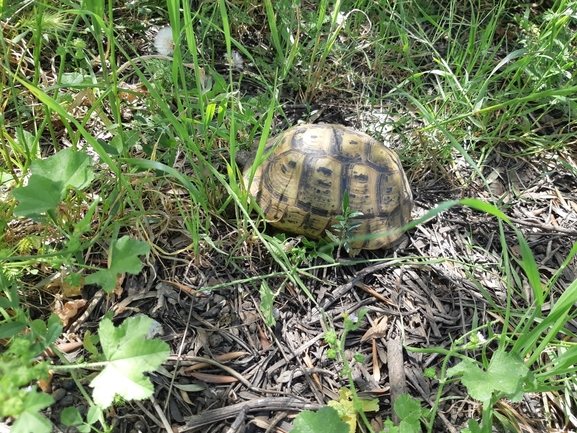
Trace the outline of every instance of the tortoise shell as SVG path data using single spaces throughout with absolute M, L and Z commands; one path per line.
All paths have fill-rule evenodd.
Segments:
M 362 223 L 353 233 L 354 237 L 348 241 L 353 249 L 377 249 L 389 245 L 401 236 L 399 229 L 409 221 L 412 207 L 412 195 L 408 181 L 397 154 L 378 141 L 365 134 L 343 126 L 342 125 L 301 125 L 293 127 L 267 142 L 264 155 L 269 155 L 256 169 L 251 182 L 251 164 L 246 164 L 244 171 L 245 182 L 268 222 L 276 228 L 312 239 L 321 238 L 337 221 L 334 217 L 342 214 L 343 193 L 348 192 L 350 210 L 363 212 L 361 216 L 349 221 Z

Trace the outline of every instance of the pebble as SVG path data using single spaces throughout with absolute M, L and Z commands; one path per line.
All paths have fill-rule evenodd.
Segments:
M 57 402 L 59 401 L 66 396 L 67 391 L 63 388 L 58 388 L 53 391 L 52 396 L 55 402 Z
M 64 407 L 73 407 L 76 400 L 73 395 L 69 394 L 68 394 L 58 402 L 58 405 Z

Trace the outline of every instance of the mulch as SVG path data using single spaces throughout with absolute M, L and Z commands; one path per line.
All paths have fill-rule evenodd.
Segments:
M 301 278 L 319 306 L 283 276 L 271 275 L 277 270 L 273 261 L 257 244 L 247 242 L 227 256 L 207 249 L 200 259 L 185 252 L 172 256 L 157 254 L 139 276 L 127 276 L 123 291 L 108 298 L 99 293 L 85 297 L 90 300 L 84 314 L 72 323 L 68 335 L 82 335 L 85 330 L 93 331 L 108 307 L 115 311 L 115 323 L 140 312 L 152 316 L 162 327 L 162 338 L 170 344 L 173 354 L 161 372 L 150 374 L 156 388 L 154 401 L 128 402 L 108 415 L 118 423 L 119 431 L 129 431 L 138 420 L 149 431 L 166 431 L 168 424 L 177 432 L 289 431 L 294 416 L 304 409 L 314 410 L 339 397 L 339 389 L 350 385 L 340 373 L 344 364 L 326 357 L 328 347 L 322 338 L 329 326 L 342 333 L 344 314 L 353 317 L 363 308 L 369 309 L 358 329 L 348 334 L 345 350 L 350 362 L 355 352 L 364 355 L 364 363 L 352 362 L 355 385 L 365 398 L 378 398 L 380 412 L 367 414 L 377 432 L 385 419 L 392 417 L 391 402 L 402 391 L 422 401 L 423 406 L 429 409 L 437 398 L 439 381 L 424 375 L 426 367 L 440 371 L 444 356 L 406 349 L 447 348 L 476 325 L 490 323 L 494 332 L 499 333 L 500 315 L 487 300 L 487 295 L 500 307 L 505 307 L 508 290 L 501 272 L 503 254 L 497 218 L 457 205 L 408 233 L 394 250 L 365 252 L 358 259 L 340 258 L 336 267 L 301 266 Z M 485 165 L 495 195 L 500 192 L 500 206 L 527 239 L 545 282 L 561 267 L 577 237 L 577 181 L 564 167 L 562 158 L 500 157 L 497 151 Z M 444 385 L 433 431 L 456 432 L 465 427 L 468 419 L 480 417 L 480 404 L 472 400 L 457 381 Z M 522 431 L 544 431 L 547 427 L 562 428 L 565 421 L 561 408 L 546 416 L 544 406 L 561 407 L 553 395 L 527 395 L 521 403 L 502 402 L 497 406 L 515 415 Z M 414 183 L 415 219 L 442 201 L 467 197 L 486 199 L 485 187 L 471 183 L 456 187 L 430 177 Z M 511 225 L 502 226 L 512 267 L 523 283 L 513 295 L 513 309 L 521 314 L 531 305 L 532 295 L 520 267 L 519 244 Z M 276 326 L 267 327 L 259 307 L 262 275 L 273 292 L 279 291 L 275 301 Z M 176 251 L 184 239 L 177 221 L 153 241 L 166 252 Z M 564 269 L 551 291 L 561 293 L 577 276 L 577 263 L 574 258 Z M 230 266 L 233 255 L 245 257 L 242 270 Z M 59 403 L 49 413 L 58 424 Z M 230 232 L 230 226 L 222 226 L 220 232 Z M 60 388 L 58 377 L 53 388 Z

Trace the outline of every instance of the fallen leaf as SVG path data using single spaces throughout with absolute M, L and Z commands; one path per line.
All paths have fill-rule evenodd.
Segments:
M 385 336 L 388 328 L 388 316 L 382 316 L 375 320 L 375 324 L 370 328 L 366 332 L 361 339 L 361 343 L 371 338 L 381 338 Z
M 56 313 L 61 320 L 64 327 L 68 325 L 69 320 L 75 317 L 78 313 L 78 311 L 86 305 L 86 300 L 82 299 L 78 299 L 76 300 L 72 300 L 67 302 L 62 305 L 60 309 L 55 309 L 54 313 Z
M 208 383 L 221 384 L 225 384 L 238 382 L 238 379 L 232 376 L 221 375 L 217 375 L 202 373 L 196 372 L 198 373 L 191 373 L 190 375 L 195 378 L 204 382 Z
M 259 337 L 262 349 L 265 350 L 271 347 L 271 344 L 266 335 L 258 324 L 257 323 L 258 329 Z

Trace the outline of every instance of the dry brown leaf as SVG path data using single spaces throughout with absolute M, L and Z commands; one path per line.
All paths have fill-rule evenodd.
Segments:
M 83 346 L 83 341 L 71 341 L 73 342 L 59 343 L 54 345 L 60 352 L 65 353 L 69 353 Z M 50 358 L 56 358 L 57 355 L 52 348 L 48 348 L 42 353 L 43 357 Z
M 165 282 L 172 285 L 177 287 L 187 293 L 193 295 L 198 295 L 202 293 L 188 286 L 184 285 L 181 284 L 174 281 L 162 280 Z
M 124 273 L 120 274 L 117 274 L 117 278 L 115 290 L 114 288 L 113 293 L 120 297 L 121 297 L 122 293 L 123 293 L 123 289 L 122 285 L 124 281 L 126 274 Z
M 128 102 L 133 103 L 139 99 L 145 96 L 149 93 L 145 86 L 141 83 L 132 84 L 122 83 L 118 90 L 118 94 L 119 98 Z
M 192 406 L 194 405 L 194 404 L 191 400 L 187 392 L 182 390 L 179 390 L 181 396 L 186 403 Z
M 257 324 L 259 336 L 259 338 L 261 345 L 262 349 L 266 350 L 267 349 L 271 347 L 271 344 L 266 335 L 263 331 L 261 327 Z
M 232 352 L 216 356 L 214 359 L 219 362 L 225 362 L 234 359 L 236 359 L 249 354 L 248 352 L 242 352 Z M 187 367 L 181 370 L 184 373 L 197 370 L 204 368 L 213 367 L 213 365 L 203 362 L 199 362 Z
M 66 277 L 70 274 L 63 272 L 55 275 L 55 277 L 45 285 L 44 285 L 43 289 L 50 293 L 55 294 L 60 294 L 67 298 L 71 298 L 81 296 L 84 285 L 84 277 L 80 278 L 80 283 L 78 286 L 70 284 Z
M 204 373 L 196 372 L 198 373 L 191 373 L 190 376 L 207 383 L 221 384 L 225 384 L 234 383 L 238 382 L 238 379 L 232 376 L 220 375 L 216 375 Z
M 62 321 L 64 328 L 68 325 L 69 320 L 75 317 L 78 313 L 78 311 L 86 305 L 86 300 L 82 299 L 78 299 L 76 300 L 72 300 L 60 305 L 60 308 L 55 308 L 54 311 Z
M 273 430 L 269 430 L 271 426 L 271 424 L 270 419 L 269 419 L 262 417 L 255 417 L 252 422 L 252 423 L 258 427 L 259 427 L 264 430 L 277 433 L 288 433 L 288 430 L 286 430 L 278 426 L 274 426 Z
M 42 379 L 38 381 L 38 385 L 41 390 L 46 393 L 51 393 L 52 391 L 52 387 L 53 371 L 49 369 L 48 374 L 48 378 L 46 379 Z
M 313 369 L 314 365 L 310 357 L 308 352 L 305 352 L 303 359 L 307 367 Z M 315 383 L 319 389 L 322 389 L 322 387 L 318 374 L 314 373 L 313 372 L 312 376 Z
M 388 316 L 381 316 L 375 320 L 375 324 L 370 328 L 366 332 L 361 338 L 361 342 L 365 342 L 367 340 L 371 338 L 383 338 L 386 334 L 388 322 Z
M 376 383 L 380 382 L 381 377 L 380 366 L 380 362 L 377 348 L 376 341 L 373 337 L 372 344 L 372 351 L 373 377 Z

